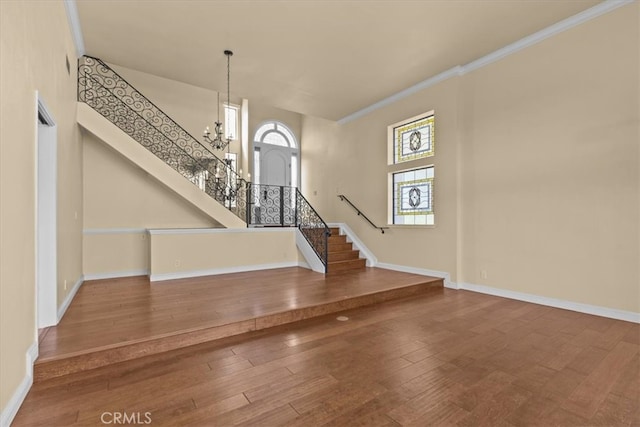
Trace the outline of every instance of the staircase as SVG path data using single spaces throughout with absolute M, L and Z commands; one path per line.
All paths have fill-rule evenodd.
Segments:
M 227 228 L 254 226 L 290 226 L 298 228 L 307 243 L 318 258 L 322 267 L 314 270 L 327 272 L 328 262 L 328 243 L 329 229 L 324 221 L 297 188 L 291 187 L 261 185 L 248 182 L 236 173 L 230 161 L 222 160 L 213 154 L 210 148 L 201 143 L 100 59 L 83 55 L 78 64 L 78 123 L 161 182 Z M 336 272 L 347 267 L 346 263 L 335 266 Z
M 328 257 L 327 274 L 333 274 L 364 270 L 366 265 L 366 259 L 359 257 L 359 250 L 354 250 L 351 242 L 347 242 L 346 235 L 341 235 L 339 228 L 333 226 L 330 230 L 331 234 L 328 239 Z

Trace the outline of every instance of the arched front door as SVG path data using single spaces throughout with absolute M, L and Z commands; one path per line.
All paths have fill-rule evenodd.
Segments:
M 291 168 L 290 161 L 291 155 L 285 147 L 271 146 L 264 146 L 261 151 L 261 173 L 260 182 L 264 184 L 282 186 L 291 186 Z
M 255 133 L 254 140 L 254 160 L 253 164 L 254 190 L 252 217 L 252 223 L 266 225 L 293 225 L 294 221 L 295 189 L 298 185 L 299 167 L 299 149 L 295 137 L 286 125 L 275 121 L 271 121 L 262 124 Z

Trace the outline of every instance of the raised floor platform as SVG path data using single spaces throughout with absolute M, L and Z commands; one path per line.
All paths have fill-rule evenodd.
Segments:
M 100 367 L 153 354 L 353 308 L 427 292 L 437 292 L 443 288 L 443 279 L 375 268 L 332 276 L 327 276 L 302 268 L 284 268 L 280 269 L 167 281 L 151 284 L 147 277 L 139 277 L 90 281 L 84 283 L 59 325 L 50 328 L 41 336 L 38 359 L 34 368 L 35 381 Z

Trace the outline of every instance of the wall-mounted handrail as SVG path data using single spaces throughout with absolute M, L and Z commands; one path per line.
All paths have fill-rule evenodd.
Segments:
M 347 203 L 355 210 L 356 210 L 358 216 L 362 216 L 370 225 L 377 229 L 381 231 L 382 234 L 384 234 L 386 229 L 389 229 L 389 227 L 381 227 L 377 226 L 358 208 L 344 195 L 341 194 L 337 196 L 339 197 L 341 201 L 345 201 Z

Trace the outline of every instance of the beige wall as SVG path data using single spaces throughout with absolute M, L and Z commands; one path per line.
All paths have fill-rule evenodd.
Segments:
M 90 133 L 84 132 L 84 208 L 85 212 L 84 229 L 107 228 L 173 228 L 186 227 L 191 228 L 219 226 L 216 222 L 145 172 L 126 159 Z
M 249 267 L 260 265 L 289 264 L 298 264 L 299 255 L 295 240 L 295 229 L 220 229 L 186 234 L 174 233 L 169 230 L 161 233 L 151 232 L 151 276 L 215 270 Z
M 327 161 L 303 163 L 307 176 L 323 177 L 315 186 L 322 189 L 318 201 L 327 220 L 347 223 L 382 262 L 451 273 L 453 280 L 616 309 L 640 312 L 639 238 L 639 181 L 638 88 L 639 65 L 638 2 L 604 15 L 473 72 L 444 82 L 339 127 L 337 138 L 326 138 L 328 147 L 313 149 Z M 432 162 L 436 166 L 435 191 L 436 226 L 432 228 L 393 228 L 383 235 L 373 229 L 334 195 L 343 192 L 378 225 L 386 224 L 387 172 Z M 436 111 L 436 157 L 390 167 L 386 165 L 386 126 L 432 109 Z M 332 124 L 305 120 L 305 141 L 319 141 L 334 132 Z
M 62 1 L 1 1 L 0 6 L 0 63 L 2 67 L 0 82 L 1 101 L 0 128 L 0 224 L 2 237 L 0 241 L 0 408 L 4 409 L 27 372 L 25 365 L 25 355 L 28 348 L 36 339 L 35 309 L 35 156 L 36 120 L 35 91 L 39 91 L 57 123 L 58 217 L 58 307 L 82 273 L 82 149 L 78 127 L 75 123 L 76 91 L 76 57 Z M 71 70 L 67 73 L 65 62 L 65 54 L 69 59 Z M 64 290 L 64 280 L 70 285 Z
M 638 2 L 595 19 L 468 75 L 464 80 L 463 142 L 464 214 L 463 281 L 595 305 L 640 312 L 638 260 L 639 194 L 638 175 L 639 63 Z
M 146 240 L 146 232 L 132 232 L 120 229 L 175 228 L 198 228 L 221 227 L 218 223 L 141 169 L 136 166 L 90 133 L 85 132 L 83 140 L 84 172 L 84 227 L 90 234 L 84 234 L 84 246 L 83 273 L 88 277 L 104 274 L 113 274 L 145 271 L 149 269 L 149 246 Z
M 148 274 L 150 264 L 149 257 L 149 247 L 148 234 L 146 230 L 123 230 L 113 229 L 111 230 L 88 230 L 85 234 L 83 240 L 83 272 L 87 280 L 94 278 L 141 275 Z
M 328 216 L 332 211 L 336 195 L 336 189 L 332 179 L 337 164 L 340 160 L 339 125 L 335 122 L 311 116 L 304 116 L 302 123 L 302 134 L 301 138 L 304 142 L 304 147 L 301 154 L 301 191 L 323 219 L 328 220 Z

